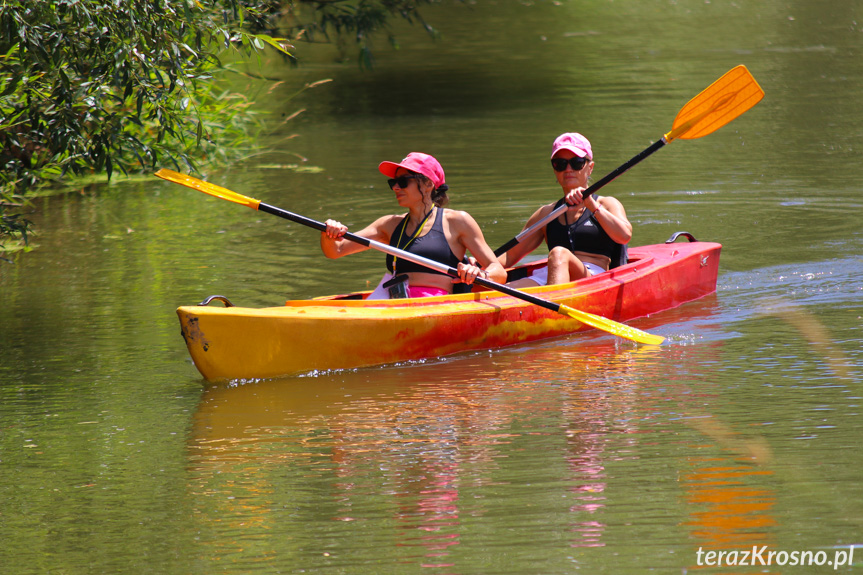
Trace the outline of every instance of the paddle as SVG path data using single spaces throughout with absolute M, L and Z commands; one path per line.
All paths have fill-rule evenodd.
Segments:
M 577 320 L 585 324 L 620 337 L 641 343 L 657 345 L 664 341 L 663 337 L 645 332 L 618 322 L 537 297 L 489 280 L 477 278 L 474 283 L 562 314 Z M 155 175 L 166 180 L 174 182 L 219 198 L 257 210 L 272 214 L 321 231 L 327 229 L 325 224 L 262 202 L 196 178 L 166 169 L 160 169 Z M 389 245 L 348 232 L 343 237 L 349 240 L 424 266 L 454 277 L 458 277 L 458 270 L 444 264 L 401 250 Z
M 709 134 L 735 119 L 760 101 L 764 95 L 763 91 L 745 66 L 739 65 L 726 73 L 685 105 L 676 116 L 671 131 L 667 133 L 658 141 L 587 188 L 582 194 L 583 199 L 595 192 L 667 144 L 677 139 L 696 139 Z M 500 256 L 565 212 L 569 207 L 565 202 L 529 228 L 524 230 L 494 252 L 496 256 Z

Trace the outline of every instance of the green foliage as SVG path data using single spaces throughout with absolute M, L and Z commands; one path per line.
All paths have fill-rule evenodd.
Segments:
M 389 20 L 396 15 L 412 24 L 418 23 L 433 37 L 437 37 L 438 32 L 424 20 L 419 11 L 420 6 L 435 3 L 436 0 L 300 0 L 292 2 L 284 33 L 293 36 L 301 36 L 313 41 L 320 35 L 329 40 L 333 34 L 340 40 L 352 36 L 358 45 L 358 62 L 361 68 L 372 68 L 374 64 L 370 41 L 375 33 L 385 33 L 392 46 L 398 47 L 396 39 L 389 27 Z
M 247 56 L 269 45 L 290 56 L 284 40 L 243 30 L 247 17 L 252 23 L 267 17 L 270 6 L 234 0 L 146 0 L 55 0 L 51 1 L 3 0 L 0 4 L 0 220 L 0 236 L 14 234 L 25 238 L 29 222 L 10 210 L 19 206 L 24 195 L 40 182 L 70 173 L 106 172 L 109 178 L 115 170 L 151 169 L 164 162 L 193 169 L 197 161 L 225 151 L 243 134 L 251 117 L 248 102 L 236 94 L 217 92 L 211 79 L 221 70 L 220 54 L 226 50 L 239 51 Z

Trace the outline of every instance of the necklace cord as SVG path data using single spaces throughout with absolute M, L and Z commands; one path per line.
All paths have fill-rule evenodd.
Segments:
M 401 246 L 402 237 L 409 221 L 410 214 L 407 215 L 400 230 L 399 238 L 396 245 L 397 248 L 406 251 L 410 245 L 419 235 L 434 210 L 434 205 L 432 207 L 404 246 Z M 397 256 L 393 256 L 393 270 L 392 274 L 394 278 L 397 274 Z

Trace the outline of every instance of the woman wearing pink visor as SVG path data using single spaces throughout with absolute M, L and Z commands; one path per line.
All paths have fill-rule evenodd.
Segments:
M 564 214 L 499 257 L 500 264 L 510 268 L 545 241 L 549 249 L 548 266 L 535 271 L 532 275 L 509 284 L 518 287 L 565 283 L 604 272 L 625 262 L 625 247 L 632 237 L 632 228 L 621 202 L 610 196 L 597 197 L 594 193 L 583 199 L 582 192 L 588 187 L 588 180 L 594 166 L 592 150 L 589 141 L 580 133 L 564 133 L 555 140 L 552 147 L 551 162 L 558 183 L 563 191 L 564 199 L 540 207 L 528 220 L 523 229 L 528 228 L 561 205 L 564 200 L 570 207 Z
M 390 255 L 386 259 L 388 272 L 369 298 L 382 299 L 393 297 L 428 297 L 453 293 L 453 283 L 460 281 L 470 285 L 478 277 L 501 283 L 506 281 L 506 273 L 485 241 L 479 226 L 467 212 L 445 209 L 448 199 L 444 172 L 438 161 L 430 155 L 412 152 L 399 163 L 384 162 L 379 165 L 380 172 L 389 178 L 388 182 L 400 206 L 408 210 L 407 215 L 386 215 L 356 233 L 361 236 L 378 241 L 458 269 L 460 279 L 456 280 L 442 273 Z M 332 219 L 326 221 L 327 228 L 321 235 L 322 252 L 329 258 L 336 258 L 369 249 L 361 245 L 342 238 L 348 227 Z M 482 267 L 461 262 L 468 250 Z

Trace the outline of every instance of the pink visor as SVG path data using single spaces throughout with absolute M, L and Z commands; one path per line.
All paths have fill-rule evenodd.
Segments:
M 586 157 L 592 160 L 592 151 L 590 143 L 584 136 L 578 133 L 564 133 L 554 140 L 551 157 L 554 158 L 555 154 L 564 149 L 573 152 L 579 157 Z
M 389 178 L 394 178 L 399 167 L 421 174 L 430 179 L 436 189 L 445 183 L 445 174 L 439 162 L 433 156 L 423 153 L 411 152 L 399 163 L 384 161 L 379 166 L 379 171 Z

